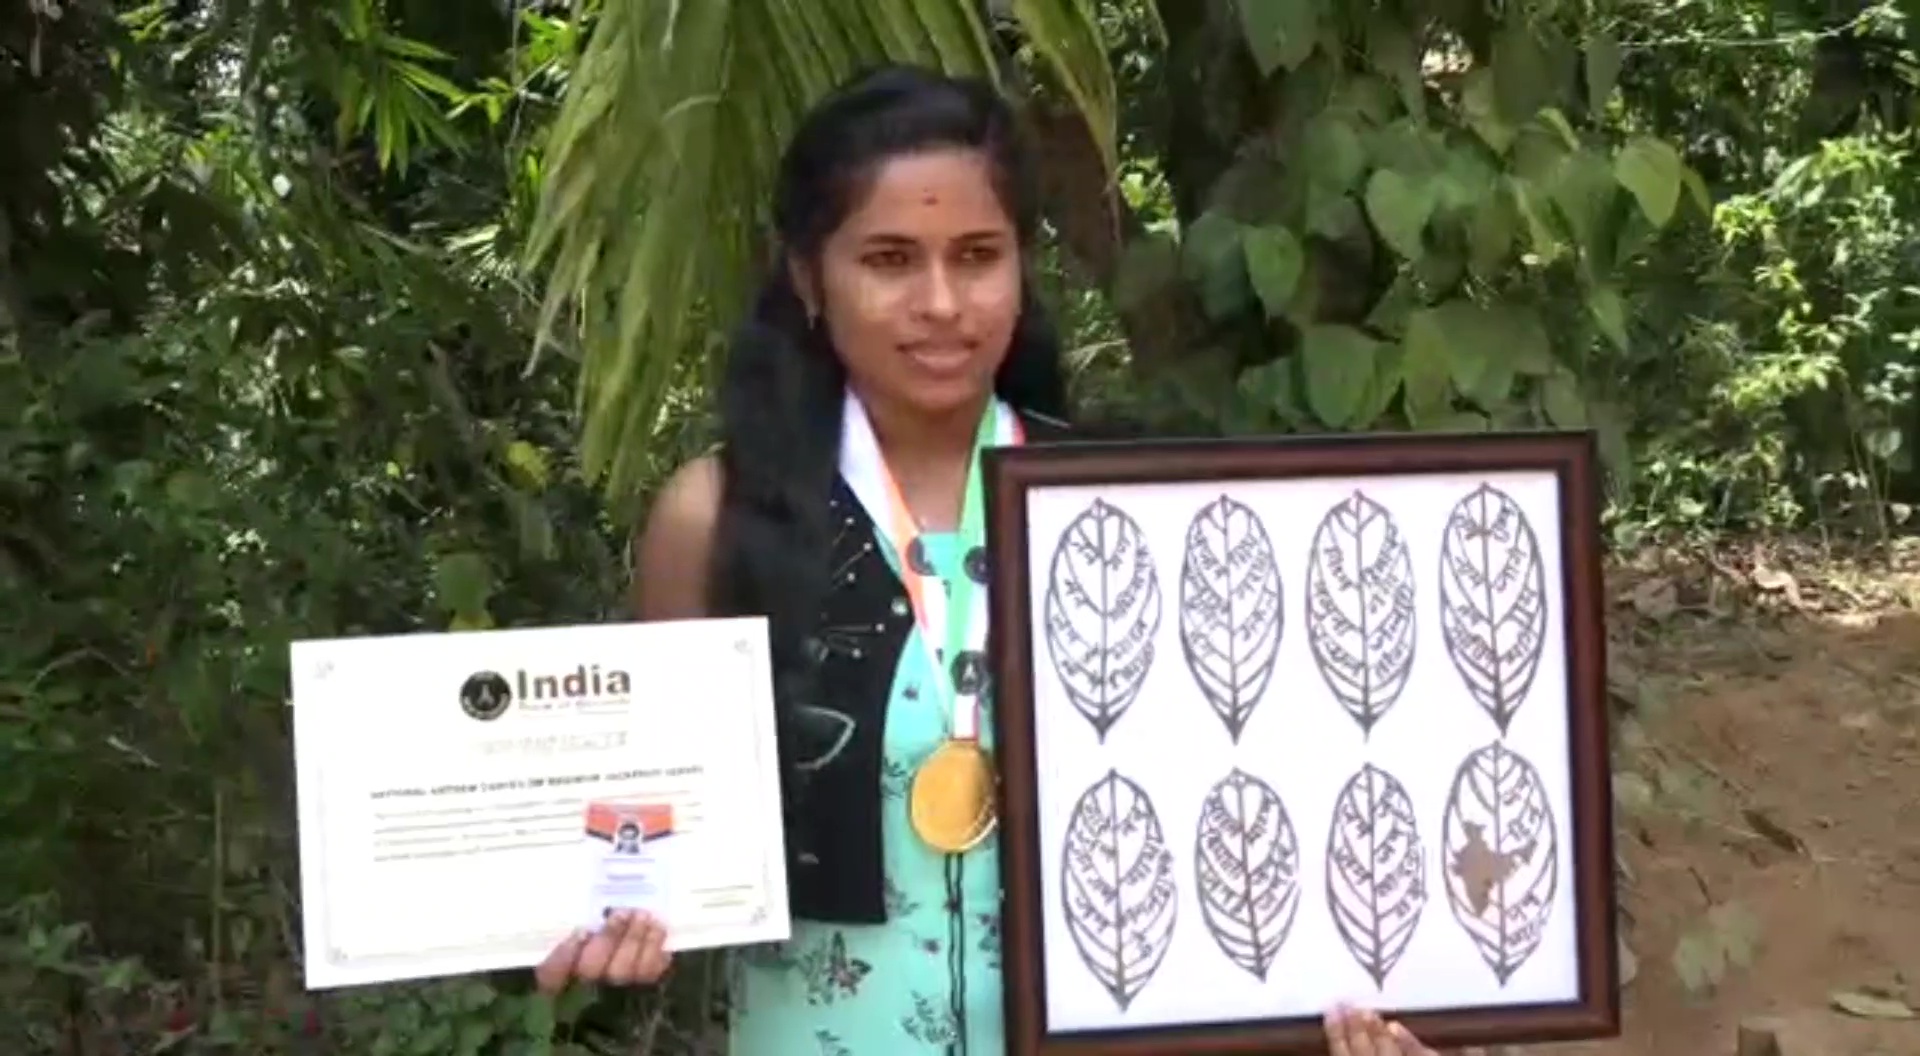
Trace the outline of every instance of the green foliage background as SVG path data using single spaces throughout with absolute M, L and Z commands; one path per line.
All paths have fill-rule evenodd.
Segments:
M 1189 433 L 1595 427 L 1609 463 L 1615 542 L 1808 529 L 1876 537 L 1904 530 L 1915 496 L 1915 369 L 1920 366 L 1920 187 L 1915 160 L 1920 18 L 1910 2 L 1570 0 L 858 0 L 714 0 L 669 26 L 670 4 L 433 4 L 419 0 L 26 0 L 0 18 L 0 457 L 0 988 L 5 1052 L 386 1053 L 688 1052 L 712 1040 L 716 971 L 697 960 L 663 993 L 529 997 L 524 978 L 466 979 L 317 1000 L 300 990 L 283 657 L 289 638 L 601 619 L 618 610 L 627 575 L 625 537 L 659 477 L 702 442 L 717 336 L 753 277 L 770 159 L 811 95 L 868 57 L 914 57 L 998 76 L 1043 136 L 1051 227 L 1041 277 L 1069 335 L 1076 391 L 1087 408 Z

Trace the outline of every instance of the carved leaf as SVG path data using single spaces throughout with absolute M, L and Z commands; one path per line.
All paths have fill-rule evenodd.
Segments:
M 1055 548 L 1045 603 L 1045 635 L 1054 669 L 1074 707 L 1090 722 L 1101 740 L 1136 699 L 1152 662 L 1161 616 L 1161 593 L 1157 574 L 1138 523 L 1117 507 L 1097 499 L 1067 526 Z
M 1327 845 L 1327 892 L 1334 923 L 1347 949 L 1380 988 L 1408 947 L 1427 900 L 1425 863 L 1412 802 L 1403 785 L 1388 773 L 1368 763 L 1345 784 L 1336 802 Z
M 1367 734 L 1396 702 L 1407 683 L 1415 654 L 1416 616 L 1413 570 L 1409 548 L 1392 515 L 1381 505 L 1358 491 L 1327 512 L 1315 534 L 1306 583 L 1307 636 L 1319 673 L 1339 703 Z
M 1447 651 L 1473 698 L 1492 717 L 1503 736 L 1538 672 L 1547 632 L 1544 564 L 1535 533 L 1523 510 L 1509 495 L 1484 483 L 1455 505 L 1444 533 L 1440 563 L 1441 627 Z
M 1279 795 L 1265 783 L 1236 769 L 1214 787 L 1202 804 L 1196 835 L 1195 870 L 1203 918 L 1216 943 L 1232 962 L 1263 981 L 1288 936 L 1299 904 L 1298 845 L 1292 823 Z
M 1549 919 L 1558 882 L 1557 832 L 1546 791 L 1538 771 L 1528 760 L 1496 741 L 1470 754 L 1457 772 L 1447 804 L 1443 829 L 1444 881 L 1452 911 L 1503 987 L 1539 946 Z
M 1083 962 L 1113 998 L 1118 1008 L 1125 1011 L 1158 969 L 1169 948 L 1178 910 L 1173 857 L 1167 846 L 1161 823 L 1144 788 L 1111 770 L 1079 797 L 1067 830 L 1062 855 L 1062 901 L 1067 927 Z
M 1224 495 L 1204 507 L 1191 521 L 1186 539 L 1180 593 L 1181 642 L 1187 666 L 1207 700 L 1236 743 L 1273 673 L 1282 631 L 1282 580 L 1271 541 L 1258 516 L 1248 507 Z

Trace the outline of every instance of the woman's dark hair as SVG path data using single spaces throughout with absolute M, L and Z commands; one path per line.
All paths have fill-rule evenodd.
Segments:
M 813 640 L 828 582 L 832 534 L 827 506 L 837 467 L 846 371 L 822 327 L 814 324 L 790 276 L 787 257 L 816 261 L 822 245 L 859 205 L 881 163 L 903 155 L 946 147 L 978 150 L 988 159 L 1000 200 L 1012 218 L 1023 248 L 1031 246 L 1038 226 L 1038 204 L 1013 110 L 990 84 L 910 67 L 888 66 L 859 75 L 818 103 L 797 128 L 780 163 L 772 209 L 777 243 L 769 273 L 749 315 L 732 339 L 719 399 L 724 490 L 716 533 L 711 605 L 718 613 L 766 615 L 769 619 L 781 750 L 787 757 L 819 739 L 794 723 L 801 706 L 809 702 L 820 645 Z M 1007 355 L 995 378 L 996 393 L 1014 408 L 1065 419 L 1065 390 L 1057 341 L 1029 280 Z

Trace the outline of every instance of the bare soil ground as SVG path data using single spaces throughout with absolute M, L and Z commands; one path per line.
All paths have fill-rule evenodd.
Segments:
M 1920 550 L 1910 548 L 1860 564 L 1804 553 L 1646 561 L 1608 574 L 1616 605 L 1611 622 L 1612 687 L 1621 721 L 1615 762 L 1624 936 L 1638 966 L 1624 992 L 1624 1033 L 1617 1042 L 1532 1047 L 1527 1056 L 1733 1056 L 1740 1022 L 1766 1016 L 1776 1021 L 1786 1056 L 1915 1056 L 1920 1053 L 1920 1018 L 1886 1018 L 1920 1005 L 1920 611 Z M 1674 951 L 1690 934 L 1702 942 L 1712 905 L 1756 923 L 1750 955 L 1737 955 L 1714 985 L 1688 987 Z M 1838 1007 L 1863 994 L 1880 1000 L 1878 1015 L 1850 1013 Z

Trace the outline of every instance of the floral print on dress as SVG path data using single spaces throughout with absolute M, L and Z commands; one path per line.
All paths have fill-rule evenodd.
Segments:
M 888 755 L 883 764 L 881 786 L 882 795 L 885 800 L 900 801 L 905 799 L 911 780 L 911 775 L 907 766 L 897 758 Z
M 876 792 L 881 798 L 885 924 L 833 924 L 796 918 L 787 943 L 753 948 L 730 960 L 729 1045 L 732 1056 L 947 1056 L 962 1050 L 973 1056 L 998 1056 L 1005 1051 L 998 912 L 1000 893 L 997 840 L 992 837 L 962 858 L 959 899 L 949 895 L 947 859 L 921 842 L 911 829 L 907 807 L 914 761 L 928 755 L 951 733 L 944 700 L 923 690 L 943 677 L 915 629 L 899 653 L 883 736 L 883 762 Z M 942 574 L 959 571 L 949 545 L 934 539 L 927 548 L 928 558 Z M 963 973 L 964 1013 L 953 1009 L 955 962 Z M 953 950 L 954 913 L 966 924 Z
M 943 1007 L 926 994 L 916 992 L 913 996 L 913 1011 L 902 1020 L 902 1026 L 909 1037 L 928 1045 L 943 1046 L 951 1044 L 957 1040 L 958 1026 L 952 1011 Z
M 884 880 L 884 900 L 886 913 L 889 919 L 899 919 L 912 915 L 919 907 L 920 903 L 906 895 L 890 876 Z
M 997 971 L 1001 969 L 1001 956 L 1002 944 L 1000 915 L 996 913 L 982 913 L 976 915 L 976 922 L 983 934 L 976 948 L 985 956 L 991 968 Z
M 848 955 L 843 931 L 834 931 L 830 940 L 811 947 L 798 958 L 796 968 L 806 978 L 810 1002 L 814 1004 L 831 1004 L 840 999 L 856 997 L 860 986 L 872 969 L 868 962 Z

